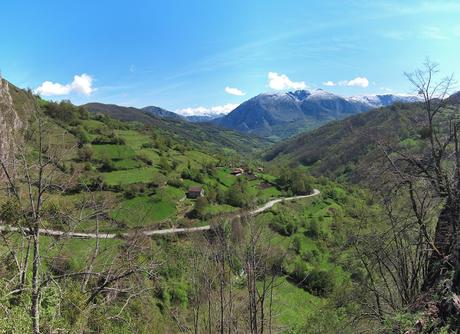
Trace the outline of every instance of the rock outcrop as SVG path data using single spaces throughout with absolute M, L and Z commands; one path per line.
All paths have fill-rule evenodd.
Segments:
M 27 115 L 30 115 L 35 109 L 35 105 L 34 98 L 31 92 L 27 92 L 16 87 L 0 77 L 0 159 L 11 162 L 11 157 L 13 156 L 18 144 L 21 140 L 21 134 L 26 125 Z M 0 178 L 2 178 L 2 173 L 0 173 Z

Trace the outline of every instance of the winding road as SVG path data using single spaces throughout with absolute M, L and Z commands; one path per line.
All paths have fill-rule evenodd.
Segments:
M 40 229 L 40 234 L 51 236 L 71 238 L 94 239 L 98 238 L 103 239 L 110 239 L 126 237 L 133 235 L 133 232 L 127 233 L 99 233 L 69 232 L 50 229 Z M 205 226 L 185 228 L 175 228 L 156 230 L 139 231 L 134 233 L 141 233 L 147 236 L 178 234 L 197 232 L 210 230 L 211 226 L 206 224 Z M 320 194 L 319 189 L 314 189 L 312 194 L 297 196 L 289 197 L 285 197 L 271 200 L 260 207 L 248 212 L 249 215 L 256 215 L 269 209 L 279 202 L 289 201 L 299 199 L 307 198 L 316 196 Z M 0 232 L 21 232 L 27 229 L 5 225 L 0 220 Z M 235 217 L 241 216 L 238 213 Z

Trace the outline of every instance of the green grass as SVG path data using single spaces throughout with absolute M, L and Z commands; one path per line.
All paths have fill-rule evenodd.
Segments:
M 135 151 L 131 147 L 124 145 L 117 145 L 105 144 L 103 145 L 92 145 L 93 155 L 94 159 L 100 160 L 104 158 L 108 158 L 114 160 L 118 160 L 131 159 L 135 157 Z
M 213 163 L 217 162 L 217 160 L 211 156 L 205 153 L 193 150 L 191 151 L 186 152 L 187 157 L 198 162 L 202 165 L 208 163 Z
M 273 314 L 275 314 L 275 321 L 284 326 L 288 327 L 287 333 L 295 332 L 299 332 L 307 317 L 315 312 L 317 308 L 324 304 L 324 300 L 311 294 L 304 290 L 297 287 L 293 284 L 289 282 L 283 277 L 276 278 L 274 293 L 273 294 Z
M 114 162 L 114 166 L 119 170 L 123 170 L 139 168 L 143 166 L 143 164 L 141 161 L 130 159 L 125 159 L 123 160 L 119 160 Z
M 136 149 L 136 153 L 139 154 L 145 155 L 147 158 L 151 159 L 153 163 L 155 163 L 159 161 L 160 157 L 158 153 L 153 149 L 148 148 L 145 148 L 141 149 Z
M 51 237 L 41 236 L 41 242 L 40 247 L 42 248 L 42 252 L 51 257 L 56 256 L 62 256 L 68 258 L 71 264 L 73 270 L 78 271 L 83 270 L 87 264 L 87 260 L 94 250 L 97 241 L 93 239 L 65 239 L 61 242 L 57 241 Z M 116 239 L 100 239 L 100 253 L 95 263 L 95 270 L 109 263 L 112 258 L 116 256 L 117 252 L 117 247 L 123 242 Z
M 217 177 L 220 183 L 228 187 L 229 187 L 235 183 L 236 182 L 236 178 L 235 176 L 230 174 L 230 169 L 226 168 L 222 168 L 224 169 L 218 169 L 217 173 Z
M 186 179 L 184 179 L 183 183 L 185 188 L 187 188 L 191 186 L 200 186 L 201 184 L 196 182 L 192 180 Z
M 125 224 L 128 228 L 140 227 L 146 225 L 151 225 L 172 216 L 176 213 L 176 208 L 174 202 L 168 199 L 164 199 L 154 198 L 146 196 L 136 197 L 132 199 L 126 200 L 121 203 L 118 209 L 114 210 L 112 214 L 112 218 Z
M 280 197 L 281 195 L 281 191 L 274 187 L 270 187 L 262 190 L 261 188 L 260 192 L 261 196 L 263 199 L 268 199 L 274 197 Z
M 143 144 L 146 144 L 151 142 L 151 140 L 148 136 L 137 131 L 131 130 L 118 130 L 117 129 L 116 134 L 125 140 L 127 145 L 134 149 L 140 149 Z
M 156 197 L 164 199 L 168 199 L 177 201 L 178 200 L 182 199 L 185 195 L 185 191 L 182 189 L 169 186 L 165 186 L 157 191 Z
M 93 132 L 98 129 L 106 128 L 107 126 L 103 123 L 99 121 L 95 120 L 87 119 L 89 120 L 83 120 L 81 121 L 84 128 L 88 130 L 86 131 Z
M 224 204 L 220 205 L 221 204 L 211 204 L 206 207 L 204 211 L 205 211 L 205 214 L 214 215 L 216 215 L 222 213 L 227 213 L 236 211 L 239 209 L 232 206 Z
M 158 173 L 158 169 L 155 167 L 144 167 L 144 168 L 116 171 L 104 173 L 100 173 L 103 177 L 105 182 L 109 185 L 124 185 L 136 183 L 147 183 L 152 181 L 155 179 L 155 175 Z

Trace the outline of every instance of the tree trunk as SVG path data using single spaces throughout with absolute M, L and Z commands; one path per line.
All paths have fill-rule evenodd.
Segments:
M 450 200 L 448 199 L 439 216 L 436 227 L 434 244 L 438 251 L 433 251 L 429 260 L 428 273 L 423 285 L 423 290 L 427 291 L 434 287 L 446 274 L 459 265 L 459 253 L 458 228 L 460 216 L 459 211 L 459 204 L 454 200 Z
M 32 326 L 32 330 L 34 334 L 40 334 L 39 315 L 40 292 L 39 279 L 39 256 L 40 258 L 39 249 L 39 225 L 37 222 L 33 232 L 33 256 L 32 279 L 32 286 L 31 303 L 32 301 L 31 310 Z

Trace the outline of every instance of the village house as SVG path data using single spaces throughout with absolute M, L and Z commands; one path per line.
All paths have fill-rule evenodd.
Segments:
M 204 189 L 200 186 L 190 186 L 187 193 L 187 198 L 194 199 L 204 196 Z
M 232 175 L 239 176 L 243 174 L 245 173 L 243 172 L 245 172 L 243 168 L 237 167 L 239 168 L 233 168 L 231 172 L 230 172 Z

